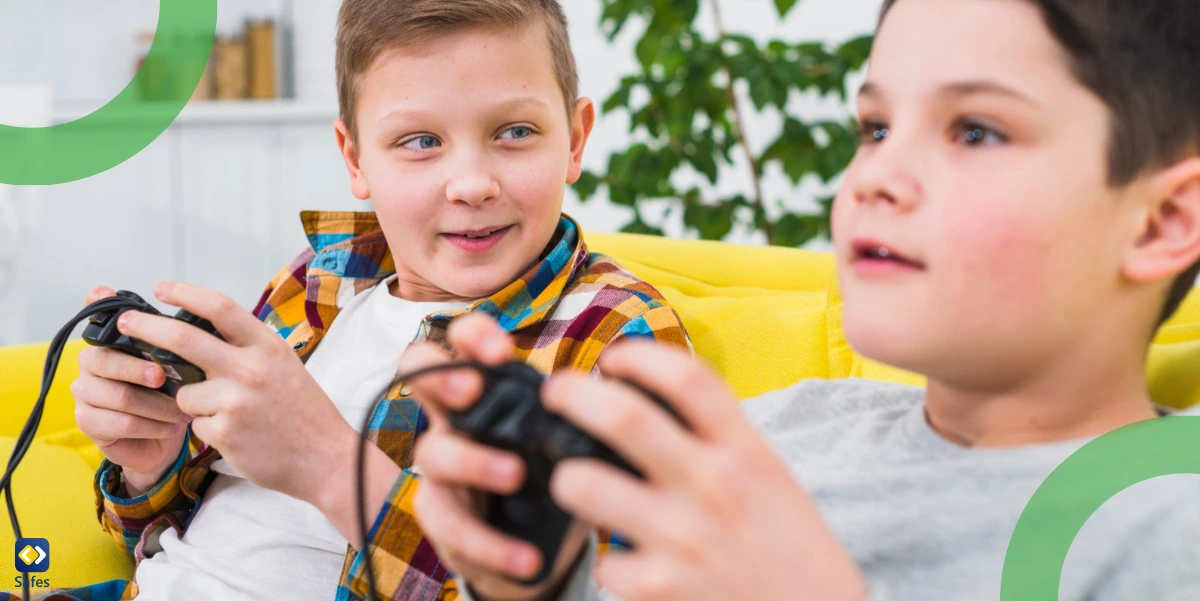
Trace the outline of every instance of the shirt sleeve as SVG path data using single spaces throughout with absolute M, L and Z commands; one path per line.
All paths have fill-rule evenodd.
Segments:
M 156 521 L 173 518 L 176 523 L 182 523 L 192 507 L 192 503 L 183 492 L 181 484 L 181 475 L 183 468 L 190 456 L 191 436 L 189 430 L 178 458 L 156 485 L 142 495 L 132 497 L 128 496 L 121 466 L 104 459 L 94 477 L 94 490 L 96 497 L 97 515 L 103 529 L 111 535 L 117 545 L 136 561 L 137 557 L 134 552 L 145 529 Z
M 578 562 L 559 595 L 551 601 L 622 601 L 618 598 L 607 594 L 601 591 L 592 576 L 597 557 L 597 548 L 596 539 L 594 534 L 590 539 L 582 557 Z M 458 576 L 457 583 L 460 601 L 488 601 L 474 596 L 467 581 Z

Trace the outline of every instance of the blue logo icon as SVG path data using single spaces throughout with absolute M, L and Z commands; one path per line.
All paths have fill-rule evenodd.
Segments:
M 46 572 L 50 565 L 50 546 L 47 539 L 39 538 L 21 538 L 16 541 L 15 548 L 15 565 L 18 572 L 25 573 L 37 573 Z

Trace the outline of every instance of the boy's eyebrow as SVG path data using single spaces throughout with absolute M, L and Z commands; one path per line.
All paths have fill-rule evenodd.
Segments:
M 881 90 L 873 83 L 869 81 L 863 83 L 858 92 L 859 97 L 881 98 L 883 94 Z
M 986 93 L 1003 95 L 1036 107 L 1040 105 L 1033 99 L 1011 88 L 994 82 L 983 80 L 958 82 L 945 85 L 939 90 L 940 94 L 945 96 L 962 97 Z M 865 82 L 859 90 L 859 97 L 881 98 L 884 96 L 881 89 L 872 82 Z
M 532 96 L 520 97 L 502 103 L 497 107 L 503 110 L 512 110 L 524 107 L 546 110 L 549 109 L 548 105 L 539 98 Z
M 1036 107 L 1041 106 L 1030 97 L 1011 88 L 995 82 L 982 80 L 953 83 L 943 86 L 940 91 L 942 95 L 962 97 L 980 94 L 996 94 L 1006 96 Z
M 380 123 L 385 123 L 394 120 L 401 120 L 406 118 L 417 119 L 426 118 L 432 114 L 427 111 L 416 109 L 396 109 L 391 111 L 379 120 Z
M 520 97 L 503 102 L 496 106 L 496 110 L 503 111 L 509 111 L 525 107 L 544 110 L 548 110 L 549 106 L 545 102 L 534 96 L 528 96 L 526 97 Z M 418 109 L 406 109 L 400 108 L 390 112 L 380 119 L 381 123 L 396 119 L 409 118 L 418 119 L 427 118 L 435 113 Z

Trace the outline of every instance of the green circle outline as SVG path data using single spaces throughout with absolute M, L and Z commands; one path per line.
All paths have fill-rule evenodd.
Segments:
M 99 174 L 125 162 L 150 145 L 178 118 L 189 98 L 183 97 L 147 103 L 138 99 L 138 91 L 151 75 L 143 65 L 130 83 L 115 97 L 96 111 L 72 122 L 44 127 L 29 128 L 0 125 L 0 184 L 19 185 L 53 185 L 81 180 Z M 217 17 L 217 0 L 160 0 L 159 16 L 155 36 L 145 63 L 161 61 L 180 84 L 175 89 L 196 90 L 214 47 Z M 169 41 L 180 35 L 189 35 L 194 43 L 173 46 Z
M 1043 481 L 1022 512 L 1009 543 L 1004 563 L 1000 589 L 1000 601 L 1058 601 L 1062 570 L 1068 553 L 1078 533 L 1090 517 L 1106 502 L 1124 490 L 1139 483 L 1163 476 L 1200 474 L 1200 416 L 1171 416 L 1130 424 L 1094 439 L 1069 456 Z

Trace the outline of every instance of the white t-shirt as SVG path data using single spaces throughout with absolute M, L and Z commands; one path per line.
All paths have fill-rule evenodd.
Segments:
M 222 459 L 212 465 L 217 474 L 185 534 L 169 529 L 158 539 L 163 551 L 141 562 L 136 572 L 140 600 L 212 600 L 231 601 L 271 599 L 328 601 L 334 598 L 348 542 L 321 512 L 311 505 L 287 495 L 257 486 L 242 477 Z M 432 313 L 466 307 L 467 303 L 416 303 L 392 297 L 386 282 L 355 297 L 341 312 L 305 366 L 347 420 L 357 431 L 394 376 L 402 353 L 417 336 L 423 319 Z

